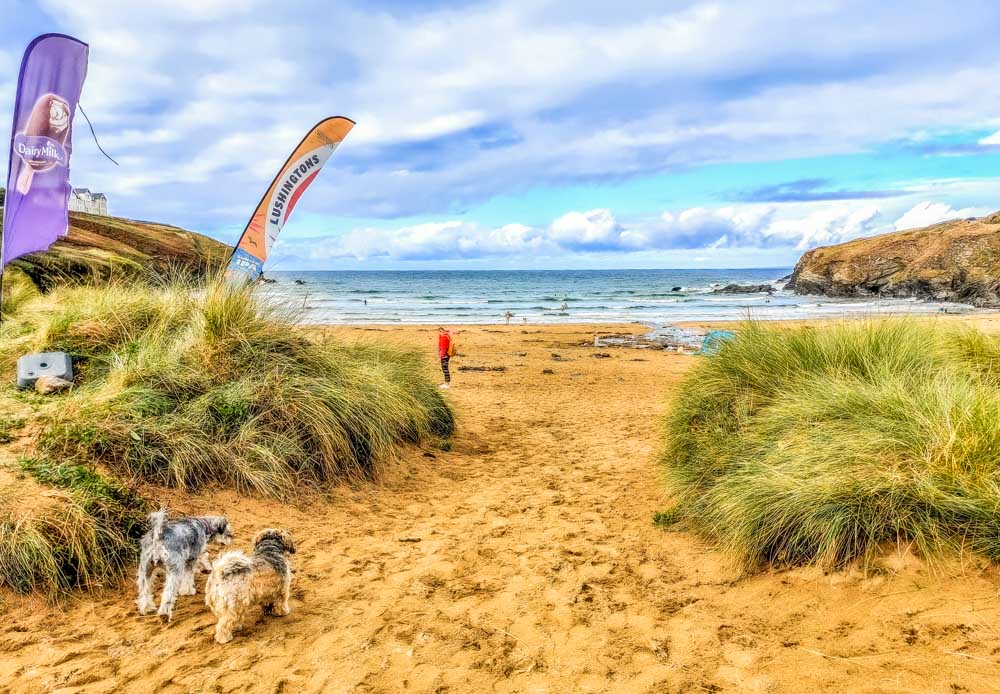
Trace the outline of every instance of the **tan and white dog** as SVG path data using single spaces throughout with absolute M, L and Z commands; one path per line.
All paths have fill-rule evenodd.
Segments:
M 284 616 L 290 614 L 289 597 L 292 574 L 287 555 L 296 553 L 292 537 L 286 531 L 268 528 L 258 532 L 253 541 L 254 547 L 251 557 L 240 551 L 225 552 L 213 563 L 212 572 L 206 584 L 206 604 L 217 618 L 215 639 L 219 644 L 232 641 L 234 632 L 256 622 L 261 615 L 270 614 Z

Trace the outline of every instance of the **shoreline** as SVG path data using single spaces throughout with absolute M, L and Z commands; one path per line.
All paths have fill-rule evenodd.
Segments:
M 591 328 L 605 328 L 638 327 L 650 331 L 671 327 L 684 329 L 707 330 L 723 327 L 731 327 L 748 321 L 753 322 L 779 323 L 784 325 L 819 324 L 848 320 L 853 321 L 894 319 L 939 320 L 991 325 L 995 322 L 1000 326 L 1000 309 L 978 309 L 974 312 L 950 313 L 927 312 L 922 313 L 853 314 L 849 313 L 833 316 L 816 316 L 796 318 L 743 318 L 671 321 L 659 323 L 639 321 L 591 321 L 510 323 L 456 322 L 397 323 L 381 322 L 333 323 L 299 323 L 300 327 L 309 330 L 326 329 L 368 329 L 377 331 L 436 329 L 440 326 L 457 329 L 468 329 L 481 328 L 519 330 L 534 328 L 543 329 L 559 328 L 580 331 Z

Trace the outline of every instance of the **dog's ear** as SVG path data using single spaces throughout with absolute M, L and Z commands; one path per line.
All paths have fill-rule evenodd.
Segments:
M 292 536 L 286 531 L 281 531 L 282 541 L 285 547 L 286 551 L 290 554 L 296 554 L 296 548 Z

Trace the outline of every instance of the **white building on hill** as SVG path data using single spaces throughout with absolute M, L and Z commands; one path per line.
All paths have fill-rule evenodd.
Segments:
M 107 199 L 103 193 L 92 193 L 88 188 L 73 188 L 69 200 L 68 210 L 87 213 L 108 216 Z

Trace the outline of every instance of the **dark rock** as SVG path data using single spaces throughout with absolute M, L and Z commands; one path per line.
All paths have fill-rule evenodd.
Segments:
M 458 367 L 458 371 L 465 372 L 503 372 L 507 371 L 507 366 L 468 366 L 464 365 Z
M 604 359 L 611 358 L 611 354 L 607 353 L 595 353 L 591 355 L 594 358 L 600 359 Z
M 774 287 L 769 284 L 746 285 L 730 284 L 721 288 L 713 290 L 713 294 L 735 294 L 770 293 L 774 293 Z
M 304 285 L 307 283 L 303 280 L 299 279 L 295 279 L 294 282 L 297 285 Z
M 676 287 L 672 287 L 671 291 L 674 292 L 678 292 L 682 291 L 683 288 L 680 286 L 674 286 Z
M 542 369 L 542 374 L 547 375 L 553 375 L 555 372 L 551 369 Z

